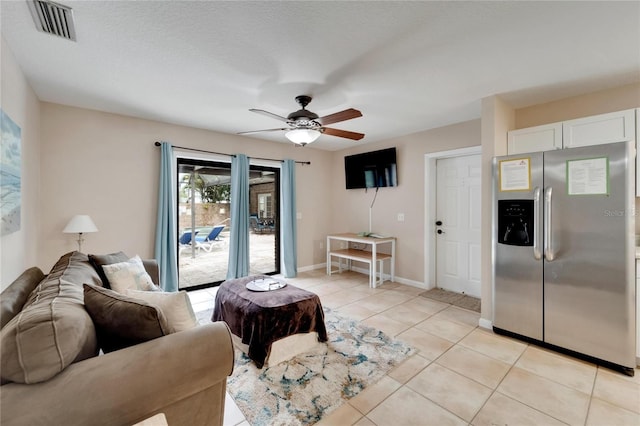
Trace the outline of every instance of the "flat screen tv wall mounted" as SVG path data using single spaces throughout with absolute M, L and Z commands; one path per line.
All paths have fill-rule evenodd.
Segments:
M 394 187 L 398 185 L 397 178 L 396 147 L 381 150 L 346 156 L 344 157 L 345 165 L 345 177 L 346 189 L 376 188 L 383 187 Z

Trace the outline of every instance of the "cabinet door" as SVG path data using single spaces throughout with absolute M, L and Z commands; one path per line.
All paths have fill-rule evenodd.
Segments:
M 564 148 L 595 145 L 635 140 L 635 111 L 633 109 L 572 120 L 563 122 L 563 144 Z
M 515 130 L 508 132 L 508 155 L 535 152 L 547 151 L 562 148 L 562 123 L 554 123 L 550 124 Z

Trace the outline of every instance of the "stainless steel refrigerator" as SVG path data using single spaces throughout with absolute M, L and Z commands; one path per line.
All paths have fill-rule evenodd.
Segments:
M 508 332 L 623 367 L 627 374 L 632 374 L 635 363 L 635 226 L 634 207 L 635 151 L 632 143 L 616 143 L 494 158 L 493 252 L 494 280 L 494 329 L 498 332 Z

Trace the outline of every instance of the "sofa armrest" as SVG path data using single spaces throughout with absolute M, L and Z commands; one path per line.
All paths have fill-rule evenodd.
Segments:
M 222 394 L 217 401 L 206 401 L 213 405 L 222 403 L 223 410 L 227 376 L 231 374 L 234 360 L 233 347 L 229 330 L 225 322 L 216 322 L 166 336 L 134 346 L 72 364 L 52 379 L 42 383 L 29 385 L 12 383 L 0 387 L 0 422 L 3 426 L 16 425 L 131 425 L 159 413 L 165 413 L 169 424 L 189 424 L 182 413 L 176 414 L 170 410 L 193 411 L 197 416 L 198 406 L 191 407 L 183 401 L 192 398 L 202 404 L 202 395 L 211 396 L 211 387 L 222 386 Z M 207 421 L 208 425 L 218 421 Z
M 146 271 L 151 277 L 152 281 L 155 285 L 160 286 L 159 277 L 159 268 L 157 260 L 153 259 L 142 259 L 143 265 Z
M 30 294 L 45 277 L 42 271 L 37 267 L 31 267 L 25 271 L 3 291 L 0 297 L 0 328 L 2 328 L 14 317 L 21 311 Z

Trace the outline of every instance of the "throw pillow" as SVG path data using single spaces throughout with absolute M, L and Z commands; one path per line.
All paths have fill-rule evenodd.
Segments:
M 120 293 L 125 294 L 127 289 L 150 291 L 158 290 L 147 272 L 140 257 L 136 255 L 135 257 L 123 262 L 107 265 L 103 265 L 103 270 L 107 278 L 112 289 Z
M 84 284 L 84 301 L 85 307 L 95 325 L 99 345 L 105 353 L 131 346 L 169 334 L 169 328 L 162 312 L 159 308 L 142 300 L 129 297 L 112 290 L 89 284 Z
M 103 266 L 127 261 L 129 258 L 123 251 L 102 255 L 96 255 L 90 254 L 88 255 L 90 263 L 94 268 L 100 277 L 102 281 L 105 288 L 111 288 L 110 283 L 103 270 Z
M 195 327 L 198 323 L 188 295 L 186 291 L 174 292 L 156 292 L 133 290 L 127 290 L 127 295 L 141 299 L 160 308 L 167 320 L 171 334 L 172 333 L 185 330 Z

